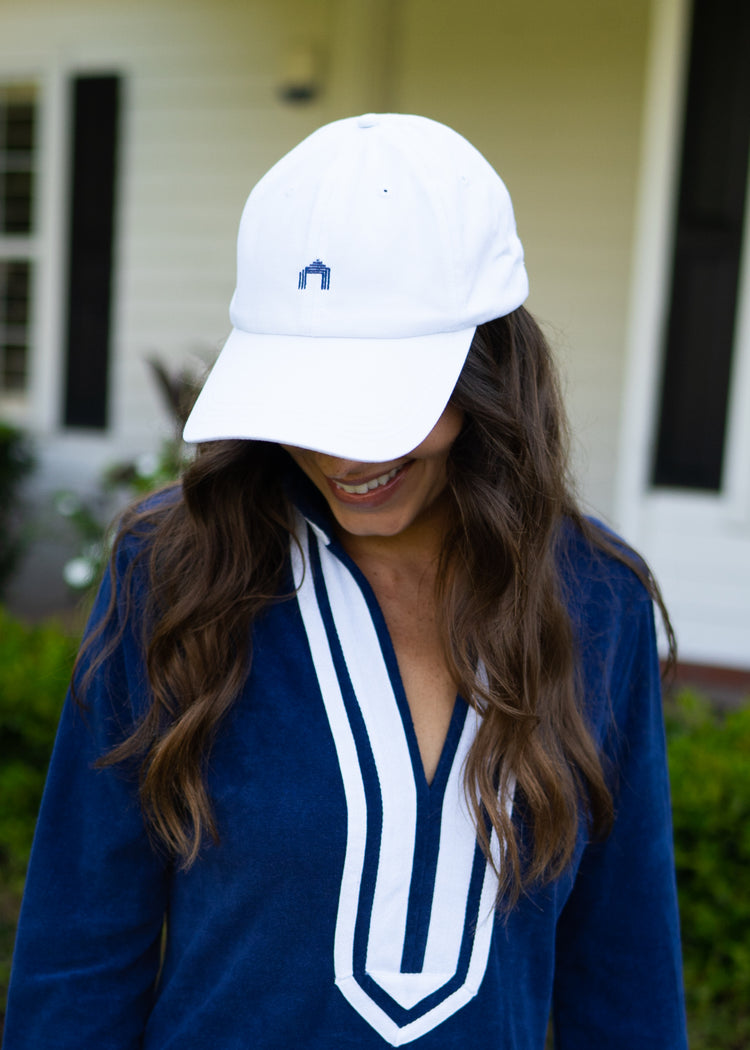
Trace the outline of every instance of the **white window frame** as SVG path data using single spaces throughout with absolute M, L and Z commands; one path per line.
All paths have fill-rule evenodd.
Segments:
M 0 393 L 0 416 L 39 437 L 59 434 L 62 363 L 62 293 L 65 268 L 65 243 L 68 214 L 68 165 L 69 155 L 68 128 L 67 71 L 44 56 L 18 57 L 3 53 L 0 45 L 0 82 L 33 84 L 37 91 L 36 155 L 37 160 L 34 228 L 23 247 L 33 266 L 28 336 L 29 346 L 27 389 L 22 395 L 10 396 Z M 4 258 L 16 251 L 20 238 L 0 236 L 0 252 Z
M 32 143 L 32 189 L 30 230 L 22 233 L 7 232 L 0 228 L 0 262 L 7 263 L 19 262 L 26 263 L 29 268 L 29 310 L 25 332 L 26 359 L 25 364 L 26 382 L 22 390 L 6 390 L 0 384 L 0 409 L 5 417 L 16 417 L 24 408 L 28 399 L 28 391 L 31 384 L 31 367 L 33 352 L 34 291 L 38 262 L 37 239 L 39 204 L 39 129 L 40 95 L 38 82 L 32 78 L 7 77 L 0 74 L 0 91 L 17 91 L 22 95 L 28 92 L 29 98 L 34 108 L 34 135 Z

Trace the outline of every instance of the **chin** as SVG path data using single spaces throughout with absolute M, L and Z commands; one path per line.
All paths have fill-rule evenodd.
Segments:
M 391 537 L 397 535 L 406 529 L 411 522 L 403 519 L 392 520 L 377 520 L 376 515 L 351 514 L 349 515 L 336 515 L 337 523 L 342 530 L 352 535 L 363 537 L 368 536 Z

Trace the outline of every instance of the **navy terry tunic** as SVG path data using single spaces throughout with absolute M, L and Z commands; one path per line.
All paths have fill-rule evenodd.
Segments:
M 573 864 L 561 879 L 524 896 L 508 916 L 494 914 L 495 877 L 476 844 L 462 788 L 462 763 L 476 731 L 477 714 L 458 698 L 435 780 L 427 784 L 386 624 L 365 579 L 320 524 L 300 518 L 301 554 L 293 547 L 289 564 L 299 595 L 270 607 L 254 625 L 250 679 L 218 732 L 207 773 L 221 841 L 207 844 L 189 871 L 175 869 L 148 841 L 132 775 L 121 768 L 93 769 L 93 762 L 126 732 L 147 705 L 146 677 L 135 625 L 131 624 L 92 686 L 88 714 L 66 701 L 40 814 L 17 938 L 4 1050 L 179 1050 L 376 1050 L 405 1044 L 417 1050 L 543 1050 L 549 1010 L 553 1010 L 557 1050 L 685 1050 L 679 937 L 659 677 L 651 601 L 632 571 L 591 549 L 572 528 L 567 532 L 563 571 L 580 648 L 588 718 L 616 778 L 614 831 L 604 843 L 587 843 L 583 830 Z M 133 543 L 125 543 L 118 557 L 118 579 L 133 555 Z M 104 582 L 91 622 L 106 609 L 110 585 Z M 160 970 L 160 941 L 165 916 L 168 933 Z

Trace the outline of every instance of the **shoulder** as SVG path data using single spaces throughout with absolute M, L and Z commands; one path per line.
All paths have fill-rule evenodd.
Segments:
M 650 571 L 644 559 L 618 535 L 596 518 L 586 517 L 577 522 L 566 518 L 561 526 L 557 550 L 558 568 L 565 598 L 572 615 L 604 609 L 635 609 L 641 606 L 650 607 L 652 599 L 649 587 Z
M 637 678 L 650 688 L 658 682 L 659 674 L 650 571 L 644 560 L 618 536 L 599 521 L 587 518 L 578 523 L 566 522 L 561 533 L 558 552 L 560 580 L 564 599 L 570 615 L 586 690 L 590 699 L 607 696 L 617 707 L 617 697 L 626 695 Z
M 163 530 L 169 527 L 170 523 L 184 514 L 184 503 L 181 486 L 176 483 L 148 495 L 129 505 L 116 519 L 113 528 L 112 564 L 116 575 L 120 576 L 128 567 L 150 551 Z

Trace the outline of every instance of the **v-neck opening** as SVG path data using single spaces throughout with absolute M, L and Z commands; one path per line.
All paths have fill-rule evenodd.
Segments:
M 334 537 L 327 546 L 329 550 L 349 571 L 364 597 L 380 645 L 398 710 L 402 729 L 407 743 L 418 799 L 429 800 L 428 811 L 440 806 L 453 764 L 469 706 L 458 693 L 454 699 L 451 717 L 432 781 L 427 779 L 412 715 L 392 639 L 382 610 L 372 587 L 365 575 L 340 542 Z
M 462 700 L 457 700 L 432 784 L 427 783 L 408 704 L 382 610 L 362 573 L 311 525 L 300 534 L 300 543 L 291 553 L 298 602 L 323 703 L 336 748 L 347 805 L 347 846 L 343 866 L 334 948 L 336 983 L 352 1004 L 368 1016 L 373 1011 L 406 1032 L 446 1008 L 456 1009 L 475 993 L 486 967 L 493 926 L 483 918 L 491 912 L 496 883 L 493 869 L 479 847 L 463 789 L 463 770 L 476 730 L 476 716 Z

